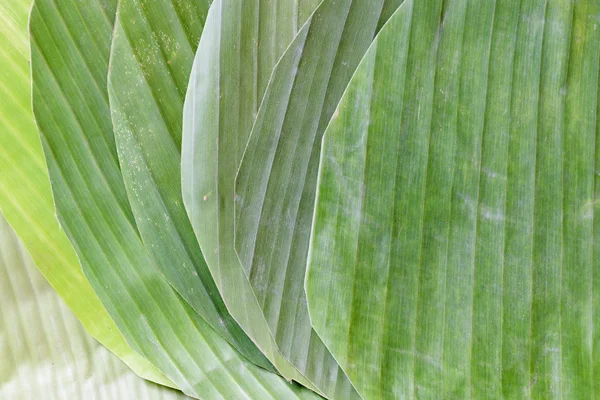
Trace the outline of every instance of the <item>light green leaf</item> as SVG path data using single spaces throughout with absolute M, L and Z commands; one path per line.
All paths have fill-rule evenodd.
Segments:
M 0 95 L 2 99 L 0 105 L 0 208 L 27 248 L 40 271 L 81 322 L 88 332 L 131 367 L 137 374 L 147 379 L 167 385 L 172 385 L 154 366 L 130 349 L 84 276 L 72 246 L 64 233 L 60 229 L 55 215 L 47 169 L 31 109 L 31 95 L 29 61 L 28 19 L 31 0 L 0 1 Z
M 240 167 L 234 192 L 222 196 L 235 199 L 235 248 L 260 306 L 282 352 L 308 378 L 327 393 L 333 393 L 335 376 L 343 376 L 311 327 L 304 290 L 304 279 L 320 147 L 320 138 L 352 74 L 371 42 L 382 17 L 382 11 L 397 7 L 397 1 L 325 0 L 293 41 L 275 68 L 261 104 Z M 205 214 L 215 213 L 203 202 L 213 194 L 210 177 L 215 175 L 215 165 L 204 173 L 208 179 L 188 195 L 190 199 L 188 206 L 205 207 Z M 205 159 L 216 152 L 213 138 L 207 137 L 204 142 L 193 144 L 203 153 L 196 158 Z M 214 109 L 208 107 L 193 120 L 203 121 L 215 130 Z M 192 221 L 201 227 L 203 217 L 192 215 Z M 231 125 L 229 114 L 224 110 L 223 121 Z M 231 99 L 225 110 L 235 107 Z M 192 171 L 203 171 L 202 167 L 194 166 Z M 330 377 L 318 375 L 325 369 Z M 236 130 L 225 125 L 224 129 Z M 194 89 L 199 93 L 206 89 Z
M 412 398 L 501 398 L 578 399 L 597 398 L 600 388 L 599 330 L 600 306 L 596 233 L 600 227 L 595 215 L 599 202 L 598 106 L 600 35 L 600 5 L 597 1 L 535 0 L 479 2 L 464 0 L 425 2 L 411 0 L 402 6 L 372 46 L 348 88 L 324 139 L 306 288 L 313 325 L 365 399 Z
M 294 27 L 301 27 L 304 21 L 297 15 L 308 15 L 317 7 L 309 2 L 295 3 L 260 2 L 240 0 L 219 0 L 213 3 L 195 60 L 185 105 L 183 125 L 182 174 L 184 199 L 191 221 L 208 264 L 229 309 L 242 326 L 286 377 L 313 386 L 328 397 L 349 398 L 352 387 L 320 340 L 312 331 L 307 315 L 286 314 L 289 318 L 272 328 L 268 324 L 234 250 L 234 182 L 236 172 L 269 77 L 276 62 L 296 35 Z M 282 365 L 281 354 L 297 369 L 292 369 L 287 362 Z M 293 304 L 285 305 L 296 310 Z
M 58 400 L 90 398 L 108 400 L 117 399 L 187 399 L 182 393 L 142 380 L 117 358 L 91 337 L 46 281 L 36 268 L 30 256 L 12 229 L 0 213 L 0 361 L 0 399 L 39 399 Z
M 116 7 L 115 1 L 89 0 L 76 2 L 57 0 L 51 3 L 44 1 L 36 2 L 31 15 L 33 93 L 33 108 L 40 131 L 59 219 L 80 258 L 86 276 L 131 347 L 152 362 L 186 394 L 203 399 L 226 399 L 249 398 L 253 399 L 316 398 L 312 392 L 286 382 L 278 376 L 254 365 L 244 358 L 201 318 L 170 286 L 156 268 L 140 238 L 127 197 L 117 158 L 106 88 L 111 38 Z
M 203 319 L 254 363 L 268 369 L 274 368 L 229 314 L 202 255 L 183 205 L 181 197 L 180 159 L 183 101 L 194 55 L 209 7 L 209 1 L 192 2 L 186 1 L 175 2 L 151 1 L 143 3 L 132 0 L 119 1 L 109 67 L 108 91 L 117 150 L 128 198 L 143 242 L 156 266 L 172 286 Z

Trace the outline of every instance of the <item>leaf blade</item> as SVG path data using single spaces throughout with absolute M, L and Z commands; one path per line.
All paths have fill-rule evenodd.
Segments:
M 193 52 L 201 33 L 209 2 L 195 4 L 188 2 L 174 4 L 158 2 L 143 5 L 132 1 L 122 1 L 119 5 L 111 52 L 108 82 L 108 91 L 117 149 L 127 195 L 143 242 L 155 264 L 175 290 L 216 330 L 254 363 L 268 369 L 273 368 L 227 311 L 194 236 L 181 199 L 179 168 L 183 96 L 191 67 Z M 185 15 L 188 20 L 182 21 L 180 15 Z
M 119 397 L 158 399 L 187 399 L 182 393 L 144 381 L 90 336 L 38 271 L 26 250 L 4 218 L 0 215 L 0 290 L 1 330 L 4 344 L 0 346 L 0 355 L 3 361 L 0 371 L 0 395 L 5 398 L 43 398 L 59 399 L 91 396 L 103 399 Z
M 248 362 L 187 305 L 158 272 L 140 238 L 127 197 L 119 167 L 111 122 L 106 85 L 112 26 L 105 13 L 116 15 L 116 1 L 90 1 L 73 3 L 65 1 L 36 3 L 31 16 L 33 93 L 33 106 L 47 160 L 58 216 L 79 255 L 86 276 L 131 347 L 153 363 L 187 394 L 199 398 L 312 398 L 314 394 L 295 385 L 289 384 L 279 377 Z
M 398 1 L 326 1 L 321 4 L 307 24 L 290 45 L 275 68 L 259 109 L 235 182 L 235 249 L 270 327 L 284 354 L 319 384 L 334 392 L 334 385 L 321 377 L 322 368 L 328 367 L 328 376 L 334 376 L 337 367 L 333 361 L 324 364 L 315 356 L 323 347 L 323 343 L 311 327 L 304 290 L 304 279 L 320 146 L 320 139 L 346 85 L 373 38 L 378 27 L 385 20 L 384 9 L 388 12 L 398 6 Z M 196 204 L 203 202 L 197 193 Z
M 594 143 L 597 137 L 597 92 L 579 90 L 598 86 L 599 36 L 590 23 L 600 11 L 596 3 L 522 1 L 519 8 L 508 2 L 489 3 L 484 7 L 467 2 L 444 3 L 443 16 L 416 1 L 410 18 L 397 13 L 381 34 L 351 83 L 325 136 L 307 282 L 309 306 L 315 327 L 365 398 L 384 398 L 390 396 L 563 398 L 594 396 L 596 355 L 591 345 L 597 333 L 593 326 L 598 317 L 592 306 L 597 299 L 592 275 L 593 217 L 584 218 L 586 206 L 594 196 Z M 371 130 L 351 124 L 356 97 L 366 94 L 364 82 L 383 87 L 366 107 L 374 117 Z M 372 71 L 383 70 L 406 25 L 411 24 L 411 49 L 394 58 L 392 70 L 410 83 L 405 87 Z M 324 290 L 340 298 L 341 317 L 322 312 Z M 439 45 L 434 64 L 430 52 L 420 53 L 412 40 L 429 40 Z M 398 146 L 398 151 L 383 155 L 380 147 L 372 147 L 377 138 Z M 381 331 L 388 339 L 371 343 L 364 340 L 365 332 Z M 395 199 L 376 189 L 381 184 L 394 187 Z M 391 114 L 399 129 L 381 128 Z M 465 30 L 460 40 L 453 38 L 453 25 Z M 431 18 L 427 32 L 414 33 L 424 26 L 421 18 Z M 369 137 L 352 149 L 352 141 L 369 132 Z M 431 124 L 418 121 L 429 113 L 433 113 Z M 343 214 L 352 219 L 352 227 L 343 224 Z M 403 59 L 408 61 L 408 71 L 401 71 Z M 454 53 L 460 65 L 451 67 Z M 368 262 L 369 253 L 379 261 Z M 345 232 L 360 232 L 354 238 Z M 352 285 L 355 294 L 345 294 Z M 565 311 L 574 305 L 576 313 Z
M 0 145 L 4 153 L 0 160 L 0 206 L 9 222 L 26 245 L 40 271 L 82 323 L 88 332 L 130 366 L 136 373 L 144 378 L 166 385 L 173 385 L 156 368 L 129 348 L 84 276 L 72 246 L 65 235 L 60 229 L 55 216 L 47 168 L 32 114 L 31 105 L 29 66 L 29 43 L 27 33 L 28 18 L 31 1 L 3 2 L 0 6 L 0 18 L 3 22 L 0 31 L 0 60 L 4 66 L 0 75 L 0 92 L 6 100 L 0 106 Z
M 271 2 L 218 1 L 213 4 L 197 53 L 185 103 L 182 160 L 183 199 L 200 245 L 219 288 L 230 311 L 262 349 L 275 349 L 265 353 L 274 361 L 282 355 L 299 371 L 289 371 L 287 377 L 312 386 L 329 397 L 337 395 L 348 397 L 353 389 L 334 360 L 311 330 L 309 321 L 283 320 L 280 325 L 301 339 L 293 343 L 278 335 L 268 326 L 252 289 L 242 269 L 234 249 L 234 179 L 260 102 L 266 88 L 265 83 L 277 60 L 278 65 L 289 63 L 290 57 L 278 60 L 294 37 L 294 30 L 281 33 L 273 30 L 278 26 L 290 27 L 303 25 L 298 14 L 307 14 L 317 6 L 306 2 L 300 7 L 301 11 L 291 12 L 298 6 L 291 3 L 283 5 Z M 295 40 L 303 40 L 306 35 L 305 26 Z M 293 329 L 304 322 L 304 327 Z M 281 368 L 277 361 L 274 366 Z

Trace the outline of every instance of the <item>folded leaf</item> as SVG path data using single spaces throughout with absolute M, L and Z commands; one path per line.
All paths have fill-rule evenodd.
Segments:
M 600 3 L 592 1 L 536 0 L 481 2 L 461 0 L 428 2 L 412 1 L 405 3 L 380 34 L 362 62 L 325 134 L 306 286 L 313 325 L 365 399 L 412 398 L 595 398 L 600 388 L 599 332 L 595 327 L 600 321 L 597 249 L 598 163 L 598 107 L 600 35 Z
M 26 249 L 0 214 L 0 360 L 0 398 L 7 399 L 62 399 L 95 398 L 104 400 L 137 398 L 150 399 L 187 399 L 182 393 L 142 380 L 117 358 L 91 337 L 38 271 Z
M 72 245 L 59 227 L 55 214 L 47 168 L 31 109 L 31 95 L 29 61 L 28 19 L 31 0 L 1 1 L 0 6 L 0 62 L 3 66 L 0 70 L 0 93 L 2 100 L 0 105 L 0 208 L 27 248 L 40 271 L 77 317 L 90 334 L 120 358 L 141 377 L 166 385 L 173 385 L 155 367 L 129 347 L 84 276 Z
M 57 0 L 52 4 L 42 1 L 36 2 L 31 15 L 33 95 L 33 108 L 40 131 L 59 219 L 77 252 L 86 276 L 131 347 L 152 362 L 186 394 L 205 399 L 264 398 L 315 398 L 314 394 L 250 363 L 202 319 L 170 286 L 156 268 L 141 240 L 127 197 L 117 158 L 106 88 L 111 38 L 117 2 L 101 0 L 87 0 L 75 3 Z
M 183 100 L 194 56 L 209 6 L 208 1 L 200 2 L 182 1 L 178 2 L 150 1 L 143 3 L 131 0 L 119 1 L 109 66 L 108 90 L 116 144 L 127 195 L 143 242 L 156 266 L 172 286 L 202 318 L 251 361 L 267 369 L 273 368 L 228 312 L 203 257 L 186 214 L 181 197 L 180 172 L 180 158 Z
M 214 277 L 228 307 L 244 328 L 286 377 L 313 386 L 328 397 L 349 398 L 352 387 L 320 340 L 312 333 L 309 320 L 293 317 L 279 323 L 284 328 L 271 331 L 235 252 L 234 245 L 234 185 L 235 175 L 270 75 L 276 62 L 296 35 L 294 28 L 304 24 L 297 15 L 308 15 L 317 7 L 309 2 L 295 3 L 260 2 L 240 0 L 218 0 L 213 4 L 196 56 L 184 109 L 182 163 L 183 198 L 199 242 Z M 298 370 L 282 364 L 280 353 Z M 288 339 L 291 335 L 297 335 L 294 347 Z M 297 308 L 291 304 L 286 304 L 293 310 Z M 279 334 L 287 330 L 286 336 Z

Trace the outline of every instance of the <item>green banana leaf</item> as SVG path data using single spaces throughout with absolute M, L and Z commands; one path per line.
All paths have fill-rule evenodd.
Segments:
M 141 377 L 166 385 L 173 385 L 156 368 L 129 347 L 84 276 L 73 248 L 66 236 L 60 229 L 55 214 L 50 185 L 42 149 L 31 109 L 31 94 L 29 64 L 28 16 L 32 0 L 0 1 L 0 95 L 3 99 L 0 104 L 0 208 L 27 248 L 40 271 L 77 317 L 90 334 L 120 358 Z
M 127 196 L 118 162 L 106 88 L 110 50 L 117 2 L 106 0 L 86 0 L 78 2 L 59 0 L 51 2 L 38 0 L 34 5 L 31 16 L 33 107 L 47 161 L 59 220 L 74 245 L 87 278 L 131 347 L 152 362 L 186 394 L 203 399 L 268 398 L 317 398 L 312 392 L 287 382 L 278 376 L 254 365 L 242 356 L 200 317 L 170 286 L 155 266 L 141 240 Z
M 311 386 L 328 397 L 349 398 L 353 389 L 321 341 L 311 331 L 309 319 L 280 321 L 284 328 L 269 326 L 238 260 L 234 247 L 234 182 L 236 172 L 269 77 L 276 62 L 296 35 L 295 27 L 303 26 L 302 16 L 308 16 L 318 6 L 309 2 L 280 4 L 272 1 L 218 0 L 213 3 L 196 56 L 184 108 L 182 162 L 183 198 L 199 242 L 208 264 L 227 305 L 232 314 L 286 377 Z M 282 364 L 280 352 L 297 370 Z M 294 343 L 289 339 L 292 334 L 301 335 Z M 306 36 L 306 26 L 302 34 Z
M 124 182 L 131 208 L 143 242 L 156 266 L 174 288 L 202 318 L 251 361 L 267 369 L 274 368 L 229 314 L 205 262 L 181 200 L 180 170 L 181 124 L 184 96 L 194 56 L 209 6 L 208 2 L 183 1 L 176 3 L 160 1 L 139 2 L 131 0 L 119 1 L 109 65 L 108 90 L 115 139 Z
M 306 285 L 310 313 L 314 327 L 365 399 L 412 398 L 489 398 L 596 399 L 600 390 L 599 330 L 600 304 L 597 251 L 599 178 L 598 109 L 600 50 L 600 5 L 597 1 L 535 0 L 476 2 L 464 0 L 422 2 L 408 0 L 381 32 L 353 78 L 324 138 Z
M 188 398 L 179 392 L 142 380 L 117 358 L 92 338 L 37 270 L 31 257 L 3 216 L 0 213 L 0 361 L 0 399 L 43 399 L 54 400 L 90 398 L 107 400 L 118 399 L 181 399 Z
M 235 248 L 260 306 L 282 352 L 305 376 L 328 394 L 335 393 L 336 378 L 344 376 L 316 333 L 312 330 L 303 289 L 321 136 L 352 74 L 371 42 L 383 16 L 382 9 L 390 10 L 397 2 L 354 0 L 325 0 L 289 46 L 274 70 L 257 114 L 239 170 L 234 191 L 221 196 L 235 199 Z M 204 218 L 215 213 L 206 199 L 215 194 L 214 183 L 209 181 L 215 173 L 215 165 L 209 169 L 193 165 L 194 171 L 203 171 L 205 181 L 189 194 L 188 207 L 197 226 L 201 226 Z M 205 159 L 216 153 L 213 137 L 206 137 L 202 143 L 189 143 L 203 153 L 196 158 Z M 216 122 L 207 119 L 216 106 L 209 104 L 191 124 L 199 127 L 203 119 L 210 129 Z M 227 92 L 220 100 L 224 110 L 236 108 L 237 95 L 227 99 Z M 203 208 L 207 216 L 193 216 Z M 237 128 L 224 125 L 223 129 L 235 132 Z M 224 118 L 230 125 L 231 120 L 225 111 Z M 200 101 L 191 99 L 197 106 Z
M 206 26 L 197 51 L 189 87 L 195 88 L 198 74 L 210 69 L 210 74 L 203 82 L 208 86 L 188 90 L 183 122 L 184 130 L 182 154 L 191 150 L 186 127 L 207 123 L 219 114 L 217 110 L 218 104 L 211 104 L 215 96 L 223 95 L 237 103 L 231 109 L 237 111 L 227 119 L 232 124 L 239 119 L 239 133 L 252 124 L 257 106 L 272 69 L 280 54 L 294 37 L 298 26 L 302 26 L 302 15 L 308 16 L 314 7 L 308 0 L 301 4 L 231 0 L 218 0 L 213 3 L 206 22 Z M 192 223 L 211 272 L 230 311 L 284 377 L 294 380 L 322 393 L 282 357 L 255 299 L 241 268 L 233 247 L 233 211 L 216 215 L 219 210 L 214 209 L 200 215 L 194 212 Z M 234 152 L 228 160 L 219 170 L 218 179 L 229 184 L 229 198 L 233 198 L 233 185 L 237 163 L 246 141 L 232 142 Z M 207 99 L 206 107 L 215 107 L 207 114 L 196 118 L 190 108 L 190 102 L 195 102 L 195 93 Z M 217 171 L 209 164 L 194 167 L 204 174 Z M 225 197 L 227 192 L 215 189 L 211 194 L 211 200 Z M 223 79 L 219 74 L 222 56 L 225 69 Z M 185 166 L 192 155 L 184 155 L 180 162 Z M 223 87 L 223 92 L 215 93 L 215 85 Z M 184 202 L 189 202 L 186 197 L 187 188 L 184 180 Z M 217 202 L 226 207 L 234 202 Z M 211 144 L 217 140 L 215 131 L 212 139 Z M 207 164 L 211 159 L 202 158 Z M 216 173 L 212 177 L 216 181 Z

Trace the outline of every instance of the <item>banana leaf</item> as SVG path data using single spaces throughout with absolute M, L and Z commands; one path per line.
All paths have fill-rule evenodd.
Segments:
M 320 139 L 345 87 L 385 17 L 385 13 L 398 6 L 398 1 L 325 0 L 289 46 L 274 69 L 256 116 L 240 167 L 233 192 L 223 194 L 219 192 L 218 204 L 235 199 L 235 248 L 259 304 L 282 352 L 308 378 L 328 394 L 335 392 L 335 378 L 343 375 L 318 336 L 311 328 L 304 289 L 304 281 L 320 146 Z M 200 228 L 205 218 L 215 214 L 207 200 L 217 192 L 211 179 L 217 170 L 221 181 L 222 170 L 213 166 L 208 169 L 204 166 L 192 166 L 193 171 L 202 171 L 199 178 L 183 176 L 191 183 L 197 178 L 200 182 L 197 188 L 191 187 L 187 201 L 192 220 Z M 222 102 L 223 118 L 224 130 L 237 131 L 227 112 L 237 106 L 237 95 L 229 99 L 226 87 L 223 97 L 212 96 Z M 199 159 L 211 157 L 229 144 L 220 142 L 216 149 L 213 137 L 206 137 L 200 142 L 189 144 L 200 150 Z M 207 107 L 191 122 L 192 130 L 204 123 L 212 130 L 217 122 L 210 118 L 216 106 L 199 104 L 198 99 L 190 99 L 199 107 Z M 207 73 L 202 69 L 197 72 L 201 77 Z M 208 223 L 204 236 L 210 235 Z M 201 94 L 205 88 L 195 88 Z M 205 214 L 193 215 L 203 210 Z M 225 152 L 225 159 L 232 158 Z
M 152 1 L 142 3 L 131 0 L 119 1 L 109 65 L 108 92 L 117 151 L 127 195 L 143 242 L 150 256 L 159 270 L 173 287 L 201 317 L 251 361 L 267 369 L 273 368 L 228 312 L 205 262 L 194 235 L 181 199 L 180 174 L 181 122 L 184 96 L 194 55 L 208 10 L 209 2 L 185 1 L 176 2 Z
M 87 0 L 79 2 L 57 0 L 35 2 L 31 17 L 33 107 L 47 163 L 59 220 L 75 248 L 87 278 L 131 347 L 154 364 L 186 394 L 203 399 L 256 398 L 317 398 L 315 394 L 254 365 L 234 349 L 175 292 L 160 273 L 143 244 L 128 200 L 119 164 L 111 122 L 107 89 L 108 64 L 117 2 L 108 0 Z
M 508 398 L 573 399 L 596 398 L 600 389 L 599 338 L 600 306 L 596 233 L 600 227 L 594 213 L 598 208 L 598 107 L 600 35 L 600 5 L 597 1 L 535 0 L 477 2 L 464 0 L 425 2 L 408 0 L 382 30 L 352 80 L 324 137 L 306 286 L 312 324 L 365 399 L 412 398 Z
M 196 56 L 184 108 L 182 162 L 183 198 L 200 245 L 213 275 L 228 307 L 244 328 L 280 370 L 291 367 L 282 365 L 280 352 L 297 370 L 281 371 L 286 377 L 314 387 L 329 398 L 349 398 L 354 395 L 350 384 L 320 340 L 313 334 L 308 319 L 280 321 L 283 328 L 269 326 L 238 260 L 234 247 L 234 185 L 235 175 L 270 75 L 276 62 L 296 35 L 295 27 L 303 27 L 302 16 L 308 16 L 317 6 L 306 1 L 300 4 L 235 0 L 217 0 L 212 6 Z M 292 334 L 304 335 L 293 343 L 288 339 Z M 306 36 L 307 28 L 302 28 L 301 35 Z M 281 334 L 285 329 L 293 331 Z M 267 353 L 271 349 L 279 353 Z
M 77 399 L 90 398 L 106 400 L 120 399 L 186 399 L 182 393 L 142 380 L 123 363 L 89 335 L 81 324 L 36 268 L 32 258 L 5 219 L 0 213 L 0 360 L 0 399 Z
M 66 236 L 60 229 L 55 214 L 48 174 L 40 141 L 35 125 L 31 108 L 31 90 L 29 62 L 28 18 L 32 0 L 15 0 L 0 2 L 0 62 L 3 66 L 0 70 L 0 94 L 3 99 L 0 106 L 0 208 L 27 248 L 40 271 L 91 335 L 120 358 L 141 377 L 166 385 L 173 385 L 155 367 L 129 347 L 84 276 L 74 250 Z

